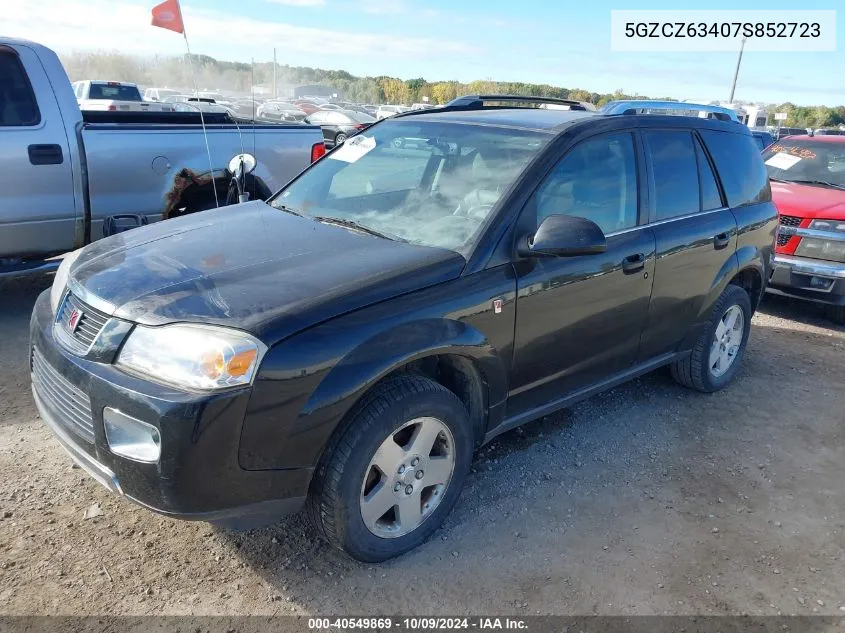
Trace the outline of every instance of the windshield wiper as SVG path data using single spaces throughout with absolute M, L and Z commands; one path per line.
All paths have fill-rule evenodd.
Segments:
M 324 216 L 313 216 L 313 219 L 325 223 L 354 229 L 362 231 L 377 237 L 407 243 L 408 240 L 399 236 L 379 231 L 375 229 L 350 219 L 339 218 Z
M 294 215 L 300 217 L 304 217 L 304 214 L 300 211 L 291 207 L 286 206 L 282 204 L 274 203 L 270 205 L 277 209 Z
M 803 184 L 814 184 L 821 185 L 841 190 L 845 190 L 845 186 L 834 183 L 828 181 L 820 180 L 812 179 L 814 180 L 793 180 L 792 182 Z

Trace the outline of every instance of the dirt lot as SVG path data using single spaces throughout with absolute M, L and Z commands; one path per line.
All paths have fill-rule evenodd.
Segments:
M 661 371 L 504 436 L 480 452 L 460 504 L 441 531 L 419 550 L 381 566 L 359 565 L 318 541 L 298 515 L 268 528 L 241 534 L 165 519 L 111 495 L 77 469 L 39 421 L 31 400 L 27 367 L 27 330 L 31 304 L 50 278 L 0 283 L 0 612 L 8 614 L 286 614 L 396 614 L 667 614 L 844 614 L 845 603 L 845 331 L 819 318 L 813 307 L 768 297 L 756 318 L 741 377 L 729 390 L 710 396 L 685 391 Z M 85 520 L 85 511 L 96 503 L 103 515 Z

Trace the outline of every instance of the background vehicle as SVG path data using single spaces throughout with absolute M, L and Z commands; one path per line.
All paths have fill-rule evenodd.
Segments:
M 379 120 L 393 116 L 400 113 L 408 111 L 408 108 L 404 106 L 394 105 L 379 105 L 376 112 L 376 119 Z
M 774 138 L 772 134 L 767 131 L 763 130 L 751 130 L 751 133 L 754 139 L 761 151 L 770 145 L 774 142 Z
M 9 274 L 43 267 L 43 259 L 66 252 L 103 237 L 108 218 L 120 217 L 121 226 L 130 226 L 215 207 L 215 190 L 222 200 L 230 182 L 225 168 L 233 155 L 241 153 L 246 145 L 258 158 L 257 170 L 246 179 L 252 198 L 265 198 L 308 165 L 324 144 L 319 128 L 296 124 L 236 125 L 228 115 L 208 113 L 206 125 L 213 169 L 211 169 L 198 113 L 102 112 L 80 112 L 64 70 L 56 54 L 42 45 L 4 38 L 0 42 L 0 71 L 9 105 L 0 111 L 0 170 L 7 182 L 15 182 L 0 193 L 0 273 Z
M 327 147 L 333 147 L 342 143 L 349 137 L 353 136 L 374 123 L 376 119 L 366 114 L 348 110 L 338 111 L 318 111 L 306 117 L 304 122 L 314 125 L 318 125 L 322 128 L 323 134 Z
M 322 105 L 311 101 L 302 99 L 298 99 L 291 102 L 306 114 L 311 114 L 315 112 L 319 109 L 319 105 Z
M 185 91 L 166 88 L 147 88 L 144 92 L 144 101 L 162 102 L 166 102 L 168 97 L 174 97 L 182 95 Z
M 435 111 L 407 113 L 373 125 L 308 168 L 267 203 L 258 201 L 141 229 L 79 250 L 57 273 L 53 289 L 39 297 L 31 320 L 34 395 L 42 417 L 72 454 L 107 486 L 169 516 L 218 521 L 276 517 L 308 503 L 310 517 L 329 542 L 362 561 L 382 561 L 419 545 L 440 525 L 457 501 L 476 447 L 512 428 L 666 364 L 682 385 L 707 393 L 726 387 L 737 374 L 749 334 L 752 316 L 767 282 L 777 220 L 765 169 L 747 128 L 733 122 L 678 116 L 599 115 L 572 101 L 570 111 L 488 105 L 485 97 L 470 96 Z M 98 340 L 99 326 L 76 328 L 80 312 L 107 323 L 108 336 Z M 62 394 L 80 394 L 80 385 L 91 385 L 82 408 L 69 411 Z M 538 99 L 500 96 L 492 100 L 522 106 Z M 403 138 L 425 139 L 425 144 L 395 143 Z
M 302 121 L 307 115 L 302 110 L 291 103 L 279 101 L 267 101 L 257 107 L 256 116 L 259 118 L 264 118 L 287 121 Z
M 150 112 L 173 111 L 169 107 L 147 102 L 142 99 L 137 85 L 125 82 L 107 81 L 94 81 L 86 80 L 72 83 L 73 90 L 81 110 L 98 111 Z
M 825 304 L 826 315 L 836 323 L 845 324 L 845 137 L 832 135 L 813 136 L 786 137 L 769 147 L 763 156 L 772 182 L 772 194 L 780 214 L 780 221 L 773 272 L 769 287 L 770 292 Z

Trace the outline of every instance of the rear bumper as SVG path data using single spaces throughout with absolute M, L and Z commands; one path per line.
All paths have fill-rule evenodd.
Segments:
M 832 305 L 845 305 L 845 264 L 785 255 L 775 255 L 773 259 L 773 270 L 767 290 L 772 293 Z
M 109 490 L 156 512 L 175 518 L 249 526 L 272 521 L 301 508 L 309 486 L 312 469 L 243 470 L 238 463 L 239 442 L 249 390 L 210 394 L 192 394 L 157 385 L 125 374 L 109 364 L 91 361 L 72 355 L 54 340 L 49 295 L 47 290 L 36 302 L 30 325 L 31 349 L 38 349 L 40 359 L 55 371 L 47 381 L 34 375 L 32 388 L 35 403 L 44 422 L 76 463 Z M 103 428 L 102 411 L 107 405 L 158 428 L 162 439 L 161 457 L 157 463 L 141 463 L 111 453 Z M 84 403 L 83 408 L 93 430 L 93 435 L 80 434 L 68 412 L 56 404 L 56 388 L 67 394 L 71 388 Z M 73 412 L 79 420 L 79 408 Z

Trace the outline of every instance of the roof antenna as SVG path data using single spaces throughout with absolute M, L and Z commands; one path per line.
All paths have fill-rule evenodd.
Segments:
M 192 57 L 187 37 L 186 32 L 183 32 L 185 39 L 188 55 L 189 73 L 191 76 L 195 94 L 197 101 L 197 108 L 199 112 L 205 145 L 209 163 L 210 175 L 214 196 L 216 209 L 220 207 L 217 191 L 217 187 L 214 178 L 214 172 L 213 163 L 211 155 L 209 141 L 205 124 L 203 111 L 200 105 L 198 90 L 193 68 Z

